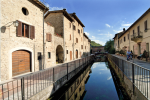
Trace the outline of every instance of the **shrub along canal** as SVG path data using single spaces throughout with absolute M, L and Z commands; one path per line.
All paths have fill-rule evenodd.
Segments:
M 113 70 L 110 67 L 110 66 L 107 61 L 105 62 L 95 62 L 91 65 L 85 69 L 80 73 L 78 74 L 67 83 L 55 93 L 48 99 L 51 100 L 129 100 L 129 98 L 127 96 L 123 95 L 127 93 L 122 93 L 122 87 L 121 89 L 118 81 L 117 83 L 117 77 Z

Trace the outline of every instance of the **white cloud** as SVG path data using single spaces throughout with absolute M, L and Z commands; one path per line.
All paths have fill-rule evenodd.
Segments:
M 101 70 L 107 70 L 105 69 L 98 69 Z
M 117 33 L 124 31 L 122 30 L 112 30 Z
M 113 77 L 111 76 L 106 79 L 109 80 Z
M 48 3 L 44 4 L 47 5 L 45 6 L 49 8 L 50 7 Z
M 102 33 L 97 35 L 103 35 L 104 37 L 104 35 L 108 37 L 113 38 L 113 34 L 110 34 L 108 31 L 108 34 L 104 34 Z
M 58 10 L 62 10 L 64 8 L 62 7 L 49 7 L 50 11 Z
M 99 33 L 101 30 L 98 30 Z
M 92 36 L 91 40 L 96 38 L 95 37 L 95 36 Z
M 128 27 L 132 25 L 132 23 L 128 24 L 122 24 L 122 26 L 127 26 Z
M 95 41 L 95 42 L 100 44 L 104 46 L 105 44 L 105 42 L 98 40 L 94 40 L 94 39 L 91 41 Z
M 104 24 L 108 27 L 112 27 L 108 24 Z
M 88 36 L 91 35 L 87 32 L 84 33 Z

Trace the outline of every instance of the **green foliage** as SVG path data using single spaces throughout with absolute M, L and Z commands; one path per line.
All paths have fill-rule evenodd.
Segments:
M 91 46 L 103 46 L 101 44 L 94 42 L 96 41 L 91 41 Z
M 110 40 L 106 42 L 105 47 L 104 46 L 105 51 L 107 51 L 112 54 L 115 54 L 114 44 L 114 40 Z
M 125 55 L 126 54 L 125 51 L 121 50 L 120 49 L 119 53 Z

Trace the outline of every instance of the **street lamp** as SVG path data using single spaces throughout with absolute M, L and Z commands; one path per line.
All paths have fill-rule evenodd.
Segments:
M 17 20 L 13 22 L 14 27 L 18 27 L 19 26 L 19 22 Z

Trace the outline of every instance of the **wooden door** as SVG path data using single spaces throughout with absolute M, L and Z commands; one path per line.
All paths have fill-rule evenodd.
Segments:
M 72 60 L 72 51 L 70 51 L 70 60 Z
M 76 58 L 78 58 L 78 50 L 76 50 Z
M 20 51 L 14 51 L 12 54 L 12 76 L 14 76 L 28 72 L 32 71 L 30 69 L 30 52 L 26 51 L 18 50 Z

